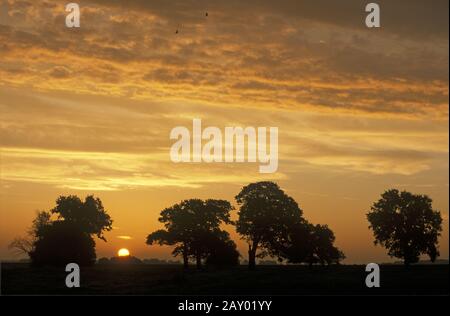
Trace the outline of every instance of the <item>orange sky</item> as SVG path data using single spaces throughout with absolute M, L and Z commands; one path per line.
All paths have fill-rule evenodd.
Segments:
M 158 214 L 164 208 L 187 198 L 223 198 L 231 201 L 243 186 L 253 181 L 274 180 L 298 202 L 308 221 L 330 225 L 336 235 L 337 244 L 345 253 L 349 263 L 382 262 L 389 260 L 384 249 L 375 246 L 364 215 L 385 189 L 396 188 L 429 195 L 444 217 L 444 230 L 440 241 L 441 257 L 448 258 L 448 173 L 449 169 L 448 132 L 448 1 L 378 1 L 382 9 L 382 29 L 376 30 L 364 27 L 364 1 L 228 1 L 125 1 L 81 1 L 81 29 L 67 29 L 65 25 L 64 1 L 40 1 L 0 0 L 0 259 L 15 258 L 6 246 L 15 237 L 23 234 L 37 211 L 51 208 L 59 194 L 98 195 L 114 220 L 114 230 L 107 234 L 108 243 L 97 241 L 98 257 L 114 255 L 119 248 L 126 247 L 137 257 L 170 257 L 170 248 L 144 245 L 146 235 L 159 227 Z M 275 174 L 258 174 L 258 164 L 174 164 L 169 160 L 170 130 L 178 125 L 191 128 L 192 118 L 201 118 L 204 126 L 276 126 L 279 130 L 279 169 Z M 246 246 L 239 241 L 241 253 L 245 255 Z M 232 227 L 227 227 L 234 239 L 238 241 Z

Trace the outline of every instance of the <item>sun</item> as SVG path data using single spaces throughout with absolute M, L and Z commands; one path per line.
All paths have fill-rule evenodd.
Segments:
M 121 257 L 126 257 L 130 255 L 130 254 L 129 250 L 125 248 L 121 248 L 118 252 L 118 256 Z

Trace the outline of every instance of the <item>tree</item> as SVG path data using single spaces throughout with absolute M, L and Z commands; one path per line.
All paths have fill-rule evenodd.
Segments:
M 45 211 L 37 212 L 36 216 L 32 223 L 31 227 L 28 229 L 26 237 L 17 237 L 9 244 L 8 248 L 15 250 L 17 254 L 25 254 L 29 256 L 34 249 L 35 244 L 38 239 L 43 235 L 45 229 L 51 222 L 51 214 Z
M 79 197 L 72 195 L 67 196 L 60 196 L 56 201 L 56 207 L 51 210 L 52 214 L 57 214 L 59 219 L 63 219 L 68 222 L 72 222 L 84 232 L 91 235 L 94 234 L 100 239 L 106 241 L 103 235 L 103 231 L 110 231 L 112 228 L 112 221 L 110 217 L 106 212 L 100 199 L 90 195 L 85 198 L 84 203 Z
M 208 265 L 221 267 L 228 266 L 235 266 L 239 265 L 239 259 L 240 255 L 237 249 L 237 247 L 234 241 L 230 239 L 230 237 L 228 233 L 224 231 L 219 231 L 221 232 L 210 234 L 204 240 L 206 251 L 205 250 L 206 258 L 206 264 Z
M 183 237 L 182 233 L 174 229 L 166 230 L 161 229 L 154 232 L 148 235 L 146 242 L 149 245 L 157 244 L 162 245 L 166 245 L 170 246 L 177 245 L 172 252 L 172 255 L 176 257 L 176 256 L 181 255 L 183 258 L 183 262 L 184 268 L 188 269 L 189 259 L 188 240 Z
M 290 227 L 285 239 L 281 240 L 277 246 L 281 257 L 291 263 L 308 263 L 311 265 L 317 261 L 317 258 L 315 254 L 315 242 L 314 230 L 315 226 L 306 221 L 302 221 L 297 223 L 293 223 Z
M 112 220 L 105 210 L 100 199 L 93 196 L 87 196 L 83 202 L 76 196 L 60 196 L 56 201 L 56 206 L 48 212 L 44 211 L 38 212 L 28 232 L 26 238 L 17 238 L 10 244 L 10 248 L 17 249 L 27 253 L 34 264 L 59 264 L 71 262 L 76 262 L 82 265 L 94 264 L 95 260 L 95 242 L 91 236 L 95 235 L 106 242 L 102 232 L 112 230 Z M 51 218 L 53 214 L 57 215 L 56 221 Z
M 315 225 L 313 229 L 312 237 L 313 241 L 313 253 L 316 257 L 318 262 L 320 262 L 323 266 L 326 262 L 329 265 L 333 263 L 337 263 L 338 264 L 341 260 L 345 259 L 345 255 L 338 248 L 334 246 L 335 236 L 332 230 L 326 225 Z
M 37 239 L 41 236 L 42 236 L 45 229 L 52 221 L 51 220 L 51 212 L 42 211 L 37 213 L 36 218 L 32 221 L 32 225 L 28 233 L 30 235 Z
M 308 263 L 311 267 L 314 263 L 329 264 L 338 263 L 345 258 L 344 253 L 334 246 L 335 237 L 333 232 L 329 229 L 327 225 L 312 225 L 306 221 L 302 221 L 291 225 L 286 239 L 279 243 L 279 253 L 281 258 L 286 259 L 290 263 Z
M 95 243 L 92 237 L 88 234 L 82 231 L 77 225 L 72 222 L 58 220 L 53 222 L 44 228 L 41 237 L 35 242 L 33 250 L 30 253 L 30 258 L 33 264 L 39 266 L 45 265 L 64 266 L 71 262 L 84 266 L 93 265 L 96 259 L 95 248 Z
M 278 245 L 280 241 L 286 239 L 289 230 L 289 226 L 302 220 L 302 212 L 295 200 L 287 195 L 280 189 L 278 185 L 272 182 L 258 182 L 246 185 L 235 198 L 240 207 L 238 214 L 239 218 L 236 223 L 237 231 L 248 244 L 249 269 L 254 269 L 256 265 L 256 259 L 258 248 L 262 251 L 257 255 L 261 257 L 267 254 L 274 256 L 278 255 Z
M 370 224 L 369 228 L 373 230 L 375 239 L 374 243 L 379 244 L 386 248 L 389 256 L 403 259 L 406 266 L 412 263 L 418 262 L 421 254 L 427 254 L 433 262 L 439 254 L 437 247 L 438 243 L 438 238 L 442 229 L 442 218 L 439 211 L 433 210 L 432 205 L 432 201 L 427 195 L 417 195 L 404 191 L 400 192 L 394 188 L 383 193 L 378 201 L 374 203 L 367 215 L 367 218 Z
M 204 235 L 220 231 L 220 225 L 223 223 L 230 224 L 231 222 L 229 213 L 233 208 L 228 201 L 210 199 L 205 201 L 198 199 L 190 199 L 174 205 L 161 211 L 159 221 L 164 224 L 165 230 L 158 230 L 148 235 L 147 240 L 147 244 L 151 245 L 155 243 L 162 245 L 176 246 L 172 253 L 175 256 L 182 254 L 184 265 L 187 269 L 189 257 L 194 257 L 197 264 L 197 268 L 201 268 L 201 261 L 205 255 L 205 249 L 203 239 Z
M 29 238 L 15 237 L 8 246 L 8 249 L 13 250 L 15 251 L 17 255 L 24 254 L 30 255 L 29 254 L 33 249 L 34 248 L 33 243 Z

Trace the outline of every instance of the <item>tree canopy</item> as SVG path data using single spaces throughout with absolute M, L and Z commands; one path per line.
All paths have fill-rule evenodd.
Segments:
M 95 242 L 91 236 L 81 231 L 79 226 L 71 222 L 58 220 L 48 225 L 44 228 L 41 236 L 35 241 L 34 246 L 29 255 L 31 260 L 34 265 L 50 265 L 63 266 L 73 262 L 83 266 L 94 264 L 96 259 L 95 246 Z
M 238 212 L 239 218 L 236 223 L 237 231 L 248 244 L 249 266 L 252 270 L 255 267 L 258 248 L 262 251 L 260 255 L 269 254 L 275 256 L 278 254 L 278 245 L 280 241 L 287 239 L 289 228 L 293 223 L 297 223 L 302 221 L 302 211 L 295 200 L 289 196 L 274 182 L 257 182 L 245 186 L 235 198 L 240 207 Z
M 86 197 L 83 202 L 78 196 L 72 195 L 68 196 L 60 196 L 56 201 L 56 207 L 51 210 L 51 214 L 57 214 L 59 218 L 72 223 L 78 227 L 84 232 L 91 235 L 94 234 L 99 238 L 106 241 L 103 234 L 104 231 L 110 231 L 112 228 L 112 221 L 110 217 L 106 212 L 100 199 L 90 195 Z
M 240 255 L 237 249 L 235 242 L 231 240 L 229 235 L 226 231 L 222 231 L 218 233 L 209 234 L 204 240 L 206 252 L 205 263 L 208 265 L 223 267 L 224 266 L 235 266 L 239 264 L 239 259 Z
M 164 224 L 165 229 L 156 231 L 148 235 L 147 240 L 147 244 L 151 245 L 155 243 L 162 245 L 168 245 L 175 246 L 173 255 L 182 255 L 185 267 L 187 268 L 189 257 L 194 257 L 199 268 L 201 265 L 201 261 L 207 254 L 209 250 L 205 242 L 205 238 L 208 238 L 212 234 L 219 236 L 224 232 L 220 228 L 220 224 L 231 224 L 230 212 L 233 208 L 228 201 L 209 199 L 204 201 L 200 199 L 185 200 L 161 211 L 159 221 Z
M 438 243 L 438 238 L 442 229 L 442 218 L 439 211 L 433 210 L 432 205 L 432 201 L 427 195 L 418 195 L 404 191 L 400 192 L 394 188 L 383 193 L 378 201 L 374 203 L 367 215 L 367 218 L 370 224 L 369 228 L 373 230 L 375 240 L 375 244 L 379 244 L 386 248 L 389 256 L 400 258 L 404 260 L 405 265 L 418 262 L 421 254 L 427 254 L 433 262 L 439 254 L 437 247 Z
M 100 199 L 90 195 L 83 202 L 79 197 L 72 195 L 67 196 L 60 196 L 56 201 L 56 206 L 49 211 L 42 211 L 37 213 L 36 217 L 33 221 L 26 238 L 16 238 L 9 247 L 17 249 L 28 254 L 33 264 L 40 265 L 55 265 L 66 264 L 70 262 L 75 262 L 81 265 L 89 265 L 94 263 L 96 258 L 95 249 L 95 242 L 92 236 L 95 235 L 102 240 L 106 241 L 103 235 L 103 231 L 108 231 L 112 229 L 112 220 L 105 210 Z M 52 218 L 53 213 L 56 215 L 56 219 Z

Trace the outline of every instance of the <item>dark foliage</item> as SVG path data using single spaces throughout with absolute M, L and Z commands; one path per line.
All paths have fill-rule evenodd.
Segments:
M 105 210 L 100 199 L 93 196 L 87 196 L 83 202 L 78 196 L 69 195 L 71 196 L 60 196 L 56 201 L 56 206 L 48 212 L 44 211 L 38 212 L 36 217 L 33 221 L 26 238 L 15 238 L 9 247 L 28 254 L 31 260 L 34 265 L 65 265 L 69 263 L 77 263 L 80 265 L 92 265 L 96 260 L 94 235 L 106 242 L 102 232 L 112 230 L 112 220 Z M 52 220 L 52 214 L 57 214 L 57 220 Z
M 239 265 L 239 259 L 240 255 L 237 249 L 235 242 L 230 239 L 229 234 L 223 231 L 219 234 L 211 234 L 206 238 L 204 240 L 206 247 L 206 264 L 213 266 L 235 266 Z
M 330 265 L 331 264 L 338 263 L 345 258 L 345 255 L 334 245 L 335 239 L 334 233 L 329 229 L 327 225 L 313 225 L 305 221 L 294 224 L 290 227 L 287 240 L 281 243 L 279 247 L 279 257 L 285 259 L 290 263 L 307 263 L 311 265 L 317 263 Z
M 239 218 L 236 223 L 237 231 L 248 244 L 249 268 L 253 269 L 256 264 L 257 251 L 260 250 L 259 256 L 263 256 L 267 254 L 273 256 L 278 256 L 279 249 L 278 245 L 288 238 L 289 228 L 293 223 L 297 223 L 302 221 L 302 211 L 295 200 L 291 197 L 285 194 L 276 183 L 270 182 L 260 182 L 256 183 L 252 183 L 244 187 L 236 197 L 236 200 L 240 207 L 238 214 Z
M 30 253 L 30 257 L 34 265 L 41 266 L 45 265 L 64 266 L 70 263 L 76 263 L 82 266 L 88 266 L 94 264 L 96 259 L 95 248 L 95 243 L 92 237 L 88 234 L 84 232 L 76 225 L 72 223 L 64 221 L 54 221 L 43 229 L 40 237 L 35 243 L 34 248 Z
M 202 262 L 208 252 L 208 248 L 203 240 L 213 234 L 220 234 L 220 225 L 224 223 L 229 225 L 231 222 L 229 213 L 233 208 L 228 201 L 210 199 L 205 201 L 198 199 L 190 199 L 174 205 L 161 211 L 160 222 L 164 223 L 165 229 L 156 231 L 148 235 L 147 240 L 147 244 L 151 245 L 155 243 L 162 245 L 174 245 L 173 256 L 182 255 L 184 264 L 187 269 L 190 256 L 196 261 L 197 268 L 201 268 Z
M 369 228 L 373 229 L 375 240 L 375 244 L 379 244 L 387 248 L 389 256 L 403 259 L 405 265 L 418 262 L 421 254 L 427 254 L 433 262 L 439 256 L 439 252 L 437 248 L 438 242 L 438 238 L 442 229 L 442 218 L 439 211 L 432 210 L 432 201 L 427 195 L 416 195 L 405 191 L 401 192 L 394 189 L 383 193 L 380 200 L 373 204 L 371 211 L 366 215 L 370 224 Z

